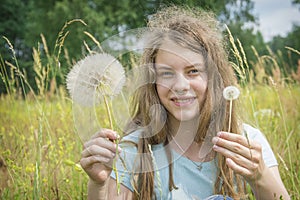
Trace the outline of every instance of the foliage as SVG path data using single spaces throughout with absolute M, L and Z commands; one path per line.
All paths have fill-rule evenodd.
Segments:
M 75 19 L 80 19 L 83 23 L 74 23 L 70 24 L 65 28 L 64 43 L 61 50 L 59 62 L 62 71 L 68 71 L 69 66 L 76 60 L 80 59 L 86 52 L 85 43 L 95 49 L 94 44 L 84 32 L 88 32 L 98 40 L 102 41 L 115 34 L 122 31 L 145 26 L 147 19 L 158 8 L 163 5 L 173 4 L 194 7 L 199 7 L 213 11 L 223 23 L 226 23 L 233 27 L 236 23 L 240 27 L 233 30 L 237 36 L 247 36 L 246 41 L 253 42 L 253 34 L 243 34 L 245 29 L 243 25 L 246 21 L 254 23 L 256 20 L 252 13 L 253 3 L 249 0 L 203 1 L 205 0 L 197 1 L 188 0 L 184 1 L 172 0 L 137 0 L 133 1 L 125 0 L 116 1 L 104 0 L 86 0 L 82 1 L 78 0 L 71 1 L 67 0 L 51 0 L 47 1 L 31 0 L 20 0 L 14 1 L 4 0 L 0 7 L 4 15 L 0 24 L 0 34 L 7 37 L 11 42 L 14 47 L 22 72 L 28 77 L 28 80 L 34 90 L 38 90 L 33 73 L 33 62 L 32 57 L 33 51 L 31 47 L 36 47 L 36 50 L 41 53 L 41 63 L 46 63 L 48 59 L 44 52 L 45 48 L 41 35 L 47 38 L 48 54 L 57 55 L 56 49 L 57 39 L 61 30 L 66 23 Z M 6 60 L 11 63 L 9 48 L 1 37 L 1 55 L 4 65 Z M 6 92 L 4 83 L 0 80 L 0 93 Z M 62 84 L 60 77 L 56 77 L 56 84 Z M 11 70 L 6 66 L 6 72 Z M 253 30 L 247 29 L 245 33 Z
M 14 1 L 5 0 L 0 6 L 3 15 L 0 27 L 1 34 L 8 36 L 1 38 L 0 75 L 0 94 L 4 92 L 0 97 L 0 199 L 86 199 L 86 186 L 88 178 L 79 165 L 80 153 L 82 149 L 82 142 L 73 126 L 72 106 L 65 92 L 64 83 L 66 74 L 75 59 L 79 58 L 88 51 L 87 46 L 95 46 L 91 35 L 100 41 L 122 30 L 144 26 L 149 15 L 163 3 L 185 4 L 191 6 L 200 6 L 206 9 L 211 9 L 219 15 L 220 20 L 230 22 L 228 26 L 235 38 L 230 33 L 226 33 L 230 42 L 231 61 L 239 79 L 242 90 L 242 104 L 244 108 L 243 113 L 247 113 L 246 121 L 260 128 L 269 140 L 277 158 L 281 175 L 286 186 L 293 199 L 300 199 L 299 188 L 296 187 L 300 184 L 299 160 L 295 159 L 300 152 L 299 146 L 300 118 L 299 114 L 300 106 L 299 100 L 300 94 L 300 64 L 296 64 L 299 54 L 299 26 L 295 25 L 293 30 L 286 38 L 276 37 L 268 45 L 264 45 L 262 37 L 258 32 L 256 36 L 251 28 L 245 29 L 244 22 L 248 20 L 255 23 L 255 19 L 251 14 L 252 4 L 248 1 L 237 1 L 233 0 L 221 1 L 147 1 L 110 1 L 106 0 L 92 1 L 67 0 L 57 1 L 18 0 Z M 109 123 L 103 119 L 98 118 L 105 124 Z M 132 60 L 129 54 L 127 64 Z M 236 8 L 241 6 L 240 12 Z
M 289 69 L 287 66 L 286 70 L 293 70 L 296 71 L 297 67 L 297 63 L 300 58 L 298 54 L 290 50 L 286 50 L 286 47 L 292 47 L 293 49 L 300 50 L 300 37 L 299 39 L 300 31 L 300 25 L 295 24 L 293 27 L 292 32 L 288 33 L 286 37 L 279 36 L 275 36 L 273 40 L 269 43 L 269 45 L 273 52 L 278 55 L 283 59 L 285 63 L 287 63 L 292 67 Z
M 292 0 L 292 3 L 295 4 L 300 4 L 300 0 Z
M 72 112 L 72 105 L 63 87 L 53 83 L 53 79 L 49 78 L 58 75 L 64 78 L 66 74 L 54 65 L 59 59 L 68 23 L 64 26 L 55 45 L 55 54 L 49 52 L 45 38 L 41 36 L 43 43 L 44 49 L 33 48 L 33 56 L 34 62 L 33 69 L 35 81 L 37 86 L 37 91 L 33 90 L 26 75 L 20 70 L 13 47 L 7 38 L 6 40 L 11 51 L 14 63 L 8 63 L 12 72 L 10 77 L 2 65 L 0 76 L 5 83 L 6 89 L 8 94 L 0 96 L 0 185 L 0 199 L 86 199 L 88 178 L 79 165 L 80 154 L 82 150 L 82 141 L 78 134 L 82 134 L 75 129 Z M 285 61 L 279 56 L 269 51 L 265 54 L 261 55 L 252 47 L 255 57 L 252 63 L 254 67 L 250 69 L 248 65 L 248 60 L 243 48 L 243 42 L 235 38 L 228 32 L 229 40 L 232 46 L 232 59 L 237 61 L 231 63 L 238 76 L 241 89 L 241 95 L 240 102 L 242 106 L 243 120 L 261 129 L 269 140 L 279 164 L 280 173 L 292 199 L 300 199 L 300 194 L 298 186 L 300 183 L 299 160 L 295 159 L 300 153 L 299 145 L 300 119 L 300 104 L 299 100 L 300 94 L 299 86 L 300 80 L 295 78 L 289 72 L 281 71 L 280 65 L 286 65 Z M 99 122 L 108 128 L 108 121 L 99 115 Z M 99 107 L 96 113 L 103 113 L 105 108 Z M 124 109 L 114 101 L 116 109 Z M 299 54 L 297 50 L 290 48 L 289 51 Z M 24 87 L 29 88 L 30 92 L 26 93 Z M 135 59 L 129 55 L 133 65 Z M 41 59 L 44 55 L 46 59 L 42 63 Z M 296 75 L 300 78 L 300 69 Z M 249 190 L 251 200 L 253 196 Z M 81 21 L 72 21 L 82 23 Z

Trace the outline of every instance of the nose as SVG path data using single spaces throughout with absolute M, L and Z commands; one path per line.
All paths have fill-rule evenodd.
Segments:
M 190 83 L 188 79 L 183 75 L 181 74 L 177 74 L 176 79 L 173 85 L 173 88 L 172 88 L 175 92 L 180 93 L 188 91 L 190 88 Z

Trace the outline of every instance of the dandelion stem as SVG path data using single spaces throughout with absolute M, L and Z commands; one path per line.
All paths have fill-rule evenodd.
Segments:
M 232 118 L 231 120 L 232 116 L 232 104 L 233 100 L 231 98 L 230 102 L 230 106 L 229 115 L 229 121 L 228 128 L 228 132 L 230 132 L 231 128 L 231 122 Z
M 110 129 L 114 130 L 112 129 L 114 128 L 113 125 L 112 116 L 110 110 L 110 108 L 106 95 L 103 95 L 104 100 L 107 113 L 109 119 Z
M 100 84 L 100 89 L 103 95 L 103 97 L 107 113 L 109 119 L 110 129 L 112 130 L 114 129 L 113 122 L 112 114 L 110 109 L 110 105 L 107 98 L 107 94 L 106 96 L 102 88 Z M 117 194 L 121 193 L 120 192 L 120 184 L 118 172 L 116 164 L 117 158 L 117 156 L 116 156 L 113 161 L 113 170 L 116 176 L 117 190 Z M 118 155 L 118 139 L 117 139 L 115 141 L 114 139 L 114 143 L 116 144 L 116 155 Z
M 250 155 L 251 157 L 251 161 L 252 159 L 252 155 L 251 148 L 252 148 L 250 144 L 250 141 L 248 136 L 248 132 L 246 131 L 245 130 L 245 134 L 249 148 Z

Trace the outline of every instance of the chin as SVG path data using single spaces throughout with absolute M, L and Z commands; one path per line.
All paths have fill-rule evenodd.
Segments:
M 199 118 L 199 115 L 187 113 L 182 113 L 184 114 L 179 114 L 174 116 L 175 115 L 172 115 L 176 118 L 176 120 L 184 122 L 189 121 L 194 121 L 194 120 Z

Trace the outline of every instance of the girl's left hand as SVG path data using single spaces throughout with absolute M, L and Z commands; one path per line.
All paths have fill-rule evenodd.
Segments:
M 245 137 L 241 135 L 227 132 L 219 132 L 216 137 L 213 138 L 212 141 L 214 143 L 213 150 L 221 154 L 226 157 L 226 162 L 229 167 L 237 173 L 241 175 L 246 179 L 249 184 L 254 183 L 262 177 L 264 172 L 266 168 L 264 161 L 262 157 L 262 148 L 260 144 L 254 141 L 250 141 Z

